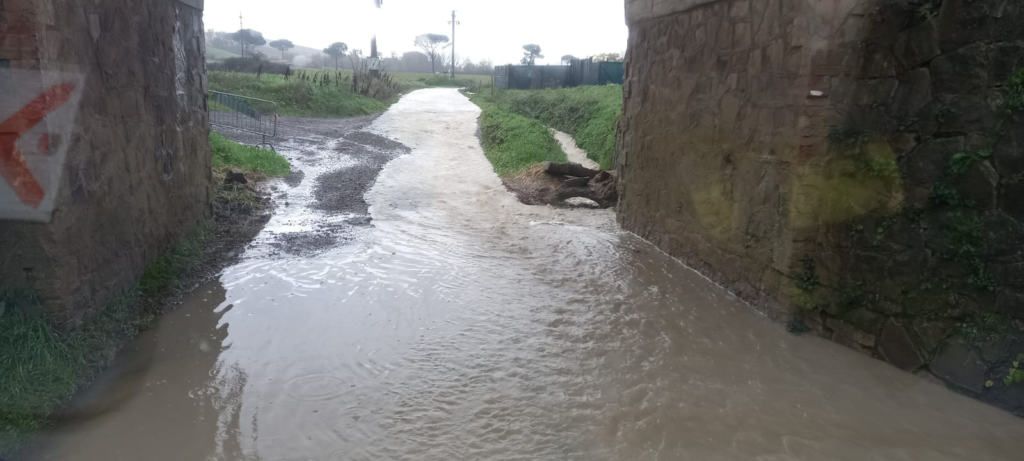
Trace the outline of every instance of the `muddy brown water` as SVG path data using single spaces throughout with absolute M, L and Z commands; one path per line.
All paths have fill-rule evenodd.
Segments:
M 721 289 L 639 239 L 618 230 L 611 211 L 522 206 L 502 188 L 474 137 L 478 109 L 455 91 L 437 89 L 411 93 L 365 129 L 412 148 L 386 166 L 366 196 L 373 222 L 350 240 L 308 257 L 265 251 L 265 235 L 216 281 L 200 288 L 141 337 L 76 405 L 78 416 L 40 440 L 28 459 L 114 460 L 1019 460 L 1024 452 L 1024 421 L 843 347 L 812 337 L 790 335 Z M 291 206 L 278 209 L 264 233 L 306 232 L 313 224 L 343 219 L 317 211 L 309 185 L 288 189 Z M 319 173 L 309 168 L 303 184 Z

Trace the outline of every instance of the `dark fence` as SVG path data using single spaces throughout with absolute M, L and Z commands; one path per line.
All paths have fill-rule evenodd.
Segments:
M 495 67 L 494 81 L 497 87 L 507 89 L 534 89 L 567 87 L 587 85 L 622 84 L 624 72 L 623 62 L 595 62 L 591 59 L 577 59 L 571 61 L 570 65 L 542 66 L 510 65 Z
M 572 60 L 569 66 L 570 70 L 572 86 L 587 85 L 623 84 L 624 70 L 623 62 L 595 62 L 589 59 L 576 59 Z

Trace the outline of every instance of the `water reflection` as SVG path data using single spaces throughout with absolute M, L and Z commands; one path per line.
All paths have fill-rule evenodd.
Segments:
M 222 419 L 241 403 L 240 392 L 245 384 L 245 374 L 218 359 L 228 335 L 228 325 L 220 321 L 231 309 L 231 304 L 225 305 L 226 289 L 218 282 L 213 282 L 186 297 L 180 307 L 164 314 L 151 329 L 144 331 L 88 390 L 77 398 L 59 426 L 36 442 L 28 451 L 29 459 L 76 460 L 204 460 L 214 453 L 219 434 L 232 431 Z

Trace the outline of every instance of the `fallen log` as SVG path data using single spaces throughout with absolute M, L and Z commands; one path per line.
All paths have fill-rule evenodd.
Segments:
M 529 205 L 563 205 L 567 199 L 579 197 L 591 200 L 600 208 L 614 207 L 618 201 L 616 173 L 589 169 L 577 164 L 567 163 L 544 162 L 531 167 L 520 175 L 502 179 L 507 188 L 516 194 L 520 201 Z

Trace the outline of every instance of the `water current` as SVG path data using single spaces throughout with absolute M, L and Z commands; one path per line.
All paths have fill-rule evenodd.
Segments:
M 365 129 L 408 146 L 412 151 L 388 163 L 366 196 L 373 223 L 327 251 L 301 256 L 266 251 L 267 234 L 302 230 L 310 222 L 330 220 L 308 206 L 309 185 L 296 188 L 240 262 L 190 295 L 139 338 L 77 403 L 77 416 L 45 436 L 29 458 L 63 460 L 775 460 L 1024 460 L 1024 421 L 851 350 L 815 337 L 790 335 L 723 290 L 640 239 L 617 228 L 612 211 L 524 206 L 505 191 L 474 137 L 479 109 L 455 90 L 435 89 L 410 93 Z M 342 165 L 358 164 L 359 158 L 343 158 Z

